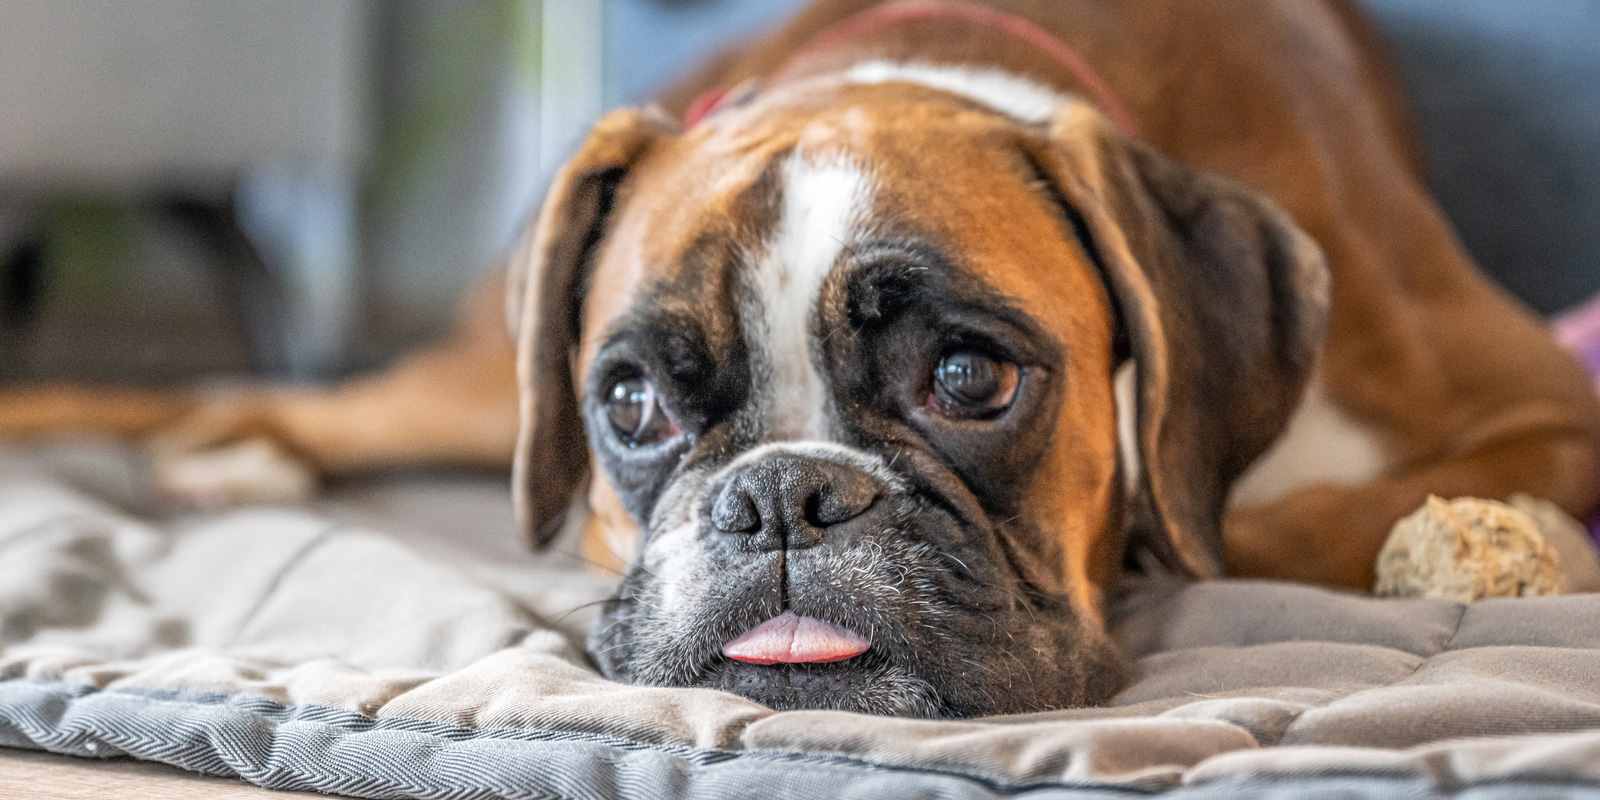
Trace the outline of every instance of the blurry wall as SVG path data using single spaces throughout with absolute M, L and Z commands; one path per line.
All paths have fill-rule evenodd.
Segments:
M 612 0 L 605 6 L 605 104 L 610 107 L 649 99 L 651 93 L 662 88 L 736 38 L 753 35 L 781 21 L 786 13 L 803 5 L 806 0 Z
M 324 162 L 337 168 L 358 163 L 365 143 L 365 75 L 368 20 L 364 3 L 347 0 L 0 0 L 0 110 L 0 172 L 0 181 L 13 188 L 28 181 L 100 189 L 110 186 L 211 182 L 262 161 Z
M 1600 2 L 1592 0 L 1365 0 L 1393 45 L 1426 139 L 1435 190 L 1469 250 L 1500 283 L 1545 314 L 1559 311 L 1600 290 Z
M 367 320 L 364 347 L 352 358 L 357 364 L 378 361 L 437 332 L 452 316 L 458 295 L 496 268 L 544 182 L 539 167 L 541 3 L 533 0 L 386 0 L 376 6 L 374 159 L 368 164 L 365 191 L 366 281 L 362 291 Z
M 43 239 L 41 298 L 20 327 L 8 292 L 13 276 L 0 264 L 0 379 L 164 380 L 193 374 L 271 368 L 299 377 L 321 377 L 381 361 L 446 324 L 461 290 L 493 267 L 537 193 L 541 2 L 524 0 L 0 0 L 0 253 Z M 217 251 L 205 232 L 172 217 L 173 202 L 234 214 L 268 263 L 265 272 Z M 267 332 L 239 304 L 253 303 L 281 329 Z
M 0 377 L 171 377 L 198 371 L 231 371 L 268 361 L 282 365 L 290 341 L 313 360 L 343 345 L 356 249 L 349 195 L 367 150 L 370 15 L 363 0 L 0 0 L 0 255 Z M 263 226 L 300 222 L 271 244 L 283 263 L 279 287 L 265 294 L 264 273 L 242 265 L 226 274 L 216 267 L 239 234 L 231 210 L 235 193 L 256 172 L 274 176 L 250 199 Z M 268 297 L 283 323 L 271 343 L 254 338 L 236 305 L 244 296 Z

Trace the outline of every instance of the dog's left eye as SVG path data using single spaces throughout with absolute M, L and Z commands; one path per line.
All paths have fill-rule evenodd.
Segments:
M 646 445 L 666 439 L 681 432 L 662 408 L 653 384 L 644 378 L 630 378 L 616 382 L 607 393 L 605 407 L 607 418 L 617 435 L 630 446 Z
M 975 349 L 960 349 L 948 353 L 941 359 L 934 371 L 934 388 L 929 399 L 932 407 L 946 416 L 964 418 L 986 417 L 997 414 L 1007 408 L 1015 398 L 1021 377 L 1021 370 L 1016 364 L 1001 361 Z

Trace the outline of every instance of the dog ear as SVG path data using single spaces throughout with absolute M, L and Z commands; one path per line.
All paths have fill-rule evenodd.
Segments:
M 1190 170 L 1114 129 L 1102 115 L 1082 103 L 1068 103 L 1059 108 L 1050 124 L 1049 142 L 1034 152 L 1037 164 L 1063 201 L 1075 230 L 1100 269 L 1117 311 L 1120 345 L 1137 364 L 1137 453 L 1142 466 L 1130 508 L 1130 547 L 1146 547 L 1169 568 L 1196 578 L 1218 577 L 1222 571 L 1222 519 L 1231 483 L 1273 442 L 1294 410 L 1317 361 L 1326 328 L 1331 281 L 1320 248 L 1273 202 L 1228 180 Z
M 601 118 L 578 153 L 560 170 L 532 227 L 524 234 L 508 276 L 508 312 L 516 341 L 520 424 L 513 465 L 513 488 L 517 523 L 527 541 L 538 548 L 549 544 L 560 530 L 566 513 L 588 476 L 587 442 L 575 388 L 573 368 L 580 340 L 582 311 L 593 257 L 602 241 L 616 203 L 633 165 L 657 142 L 671 135 L 673 124 L 660 114 L 625 108 Z

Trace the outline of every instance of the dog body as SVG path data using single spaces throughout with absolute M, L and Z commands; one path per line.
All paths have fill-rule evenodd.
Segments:
M 328 474 L 396 462 L 502 462 L 515 449 L 519 498 L 531 535 L 548 540 L 577 498 L 593 555 L 612 555 L 624 581 L 590 647 L 608 675 L 641 683 L 718 686 L 776 705 L 942 716 L 1021 711 L 1099 702 L 1116 690 L 1121 670 L 1101 625 L 1102 604 L 1133 562 L 1200 578 L 1227 574 L 1291 579 L 1366 590 L 1388 528 L 1430 493 L 1498 497 L 1526 491 L 1585 515 L 1600 489 L 1600 411 L 1586 379 L 1535 319 L 1477 274 L 1428 194 L 1406 112 L 1375 36 L 1349 2 L 1083 0 L 916 5 L 820 0 L 768 37 L 728 52 L 663 98 L 664 112 L 615 111 L 567 166 L 517 252 L 509 288 L 487 288 L 449 341 L 376 377 L 330 390 L 257 390 L 222 401 L 148 397 L 118 429 L 178 424 L 162 437 L 180 455 L 263 435 Z M 105 398 L 61 388 L 0 401 L 0 431 L 75 426 Z M 732 89 L 717 109 L 685 130 L 680 122 L 698 97 Z M 786 619 L 762 644 L 789 651 L 745 658 L 737 643 Z M 500 294 L 509 295 L 516 349 L 506 340 Z M 1088 67 L 1053 51 L 1041 31 Z

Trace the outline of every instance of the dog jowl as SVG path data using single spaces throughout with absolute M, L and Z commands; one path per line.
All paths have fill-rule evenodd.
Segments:
M 1189 575 L 1215 574 L 1220 509 L 1228 484 L 1271 440 L 1296 401 L 1321 334 L 1323 269 L 1314 248 L 1266 202 L 1223 182 L 1189 172 L 1130 142 L 1069 100 L 1050 125 L 1025 125 L 921 87 L 797 82 L 684 133 L 640 111 L 609 116 L 560 178 L 526 247 L 526 290 L 519 298 L 526 399 L 518 488 L 537 531 L 551 532 L 572 496 L 584 497 L 597 535 L 637 542 L 636 553 L 589 644 L 608 677 L 650 685 L 719 687 L 779 708 L 826 708 L 922 716 L 967 716 L 1100 703 L 1119 688 L 1124 670 L 1103 629 L 1101 604 L 1134 547 Z M 1123 364 L 1137 364 L 1139 408 L 1123 408 L 1123 443 L 1112 377 Z M 1251 386 L 1200 386 L 1184 359 L 1204 356 Z M 1227 337 L 1193 335 L 1208 323 L 1231 328 Z

